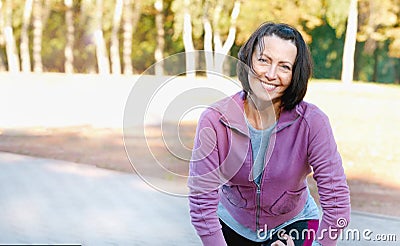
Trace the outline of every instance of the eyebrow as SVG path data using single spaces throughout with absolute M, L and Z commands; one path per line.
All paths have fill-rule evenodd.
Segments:
M 263 56 L 271 60 L 272 60 L 272 58 L 263 52 L 257 57 L 262 57 Z M 294 65 L 289 61 L 282 60 L 284 61 L 279 61 L 279 63 L 287 63 L 291 65 L 292 66 Z

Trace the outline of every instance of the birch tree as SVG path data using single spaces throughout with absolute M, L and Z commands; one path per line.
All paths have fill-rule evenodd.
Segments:
M 186 69 L 188 77 L 195 75 L 189 71 L 195 71 L 195 46 L 193 42 L 193 37 L 198 38 L 202 36 L 204 30 L 204 35 L 203 46 L 205 57 L 207 74 L 209 75 L 213 72 L 222 73 L 224 58 L 229 52 L 235 41 L 236 33 L 236 25 L 241 5 L 241 0 L 230 1 L 218 0 L 205 0 L 201 1 L 193 0 L 187 0 L 179 1 L 175 0 L 172 8 L 175 13 L 175 34 L 182 34 L 186 57 Z M 222 37 L 226 37 L 225 42 Z M 227 9 L 230 11 L 225 11 Z
M 23 15 L 23 19 L 21 31 L 20 51 L 21 55 L 21 59 L 22 71 L 25 72 L 30 72 L 31 70 L 30 54 L 29 49 L 29 41 L 28 30 L 30 23 L 32 12 L 32 8 L 33 0 L 26 0 L 25 2 Z
M 109 60 L 108 59 L 106 46 L 103 34 L 102 25 L 103 5 L 103 1 L 101 0 L 96 0 L 96 7 L 95 14 L 96 12 L 95 20 L 96 24 L 94 34 L 96 49 L 96 54 L 98 66 L 98 70 L 99 74 L 109 74 L 110 72 Z
M 165 43 L 165 38 L 164 36 L 165 34 L 163 22 L 163 0 L 156 0 L 154 4 L 154 6 L 156 10 L 156 15 L 155 19 L 157 32 L 157 39 L 156 37 L 157 44 L 155 52 L 155 58 L 156 62 L 155 69 L 155 73 L 158 77 L 159 76 L 163 75 L 163 55 Z
M 237 19 L 239 15 L 241 2 L 240 0 L 235 1 L 230 15 L 230 19 L 229 30 L 225 42 L 222 41 L 220 23 L 223 7 L 224 9 L 224 1 L 218 0 L 213 11 L 213 26 L 209 20 L 209 16 L 211 1 L 206 1 L 204 9 L 203 19 L 204 33 L 204 44 L 205 56 L 207 71 L 208 72 L 212 71 L 221 74 L 223 67 L 223 63 L 226 56 L 235 42 L 236 30 L 236 25 Z M 214 50 L 213 47 L 213 42 L 214 44 Z
M 345 31 L 345 40 L 343 53 L 342 60 L 342 71 L 341 76 L 342 82 L 346 83 L 350 83 L 353 81 L 355 52 L 357 32 L 358 20 L 358 7 L 357 0 L 345 0 L 341 1 L 331 0 L 324 0 L 322 8 L 322 15 L 326 20 L 329 25 L 335 30 L 336 37 L 338 38 L 342 37 L 342 36 Z
M 49 16 L 51 4 L 51 0 L 45 0 L 44 2 L 41 0 L 34 0 L 33 3 L 33 52 L 32 50 L 33 56 L 33 72 L 43 72 L 42 54 L 43 26 L 46 22 Z
M 0 0 L 0 47 L 3 46 L 4 46 L 5 42 L 3 33 L 4 27 L 3 10 L 3 4 L 2 0 Z M 2 54 L 0 54 L 0 71 L 5 71 L 7 70 L 5 64 L 5 60 Z
M 8 71 L 11 72 L 19 72 L 20 70 L 19 58 L 18 58 L 15 40 L 14 37 L 13 29 L 12 24 L 12 1 L 10 0 L 6 0 L 5 5 L 5 23 L 3 32 L 4 34 L 5 39 L 6 51 L 8 66 Z
M 117 0 L 115 6 L 113 19 L 113 23 L 111 37 L 110 51 L 111 65 L 111 70 L 113 74 L 120 74 L 121 72 L 121 67 L 119 51 L 119 44 L 118 33 L 120 29 L 121 21 L 122 18 L 123 0 Z
M 345 39 L 343 56 L 342 63 L 342 71 L 341 78 L 342 82 L 346 83 L 350 83 L 353 81 L 354 67 L 354 58 L 356 42 L 357 34 L 358 16 L 357 5 L 357 0 L 350 0 L 349 11 Z
M 183 40 L 185 49 L 186 67 L 186 75 L 191 78 L 195 78 L 195 56 L 194 51 L 195 51 L 193 42 L 192 33 L 192 26 L 191 15 L 189 9 L 190 1 L 188 0 L 184 0 L 184 6 L 183 33 Z
M 132 0 L 124 0 L 123 17 L 123 73 L 129 75 L 133 73 L 132 60 L 131 58 L 132 54 L 132 38 L 133 34 L 137 27 L 140 18 L 141 8 L 141 0 L 136 0 L 134 4 Z
M 175 0 L 172 5 L 171 9 L 175 13 L 174 18 L 175 19 L 174 28 L 175 32 L 174 33 L 176 39 L 178 35 L 182 35 L 183 43 L 185 52 L 185 56 L 186 76 L 191 78 L 195 77 L 195 68 L 196 63 L 195 48 L 193 38 L 197 38 L 201 37 L 202 33 L 201 17 L 202 13 L 202 0 Z
M 43 26 L 42 17 L 42 10 L 44 6 L 43 5 L 41 0 L 34 0 L 34 7 L 33 28 L 33 58 L 34 66 L 33 68 L 34 72 L 42 72 L 43 70 L 42 59 L 41 60 L 42 41 Z
M 71 0 L 64 0 L 64 4 L 66 7 L 65 19 L 66 23 L 67 32 L 66 37 L 66 44 L 64 52 L 65 56 L 65 60 L 64 67 L 65 73 L 73 73 L 74 69 L 73 64 L 73 55 L 74 35 L 73 12 L 72 9 L 73 5 L 73 1 Z
M 82 0 L 80 6 L 80 11 L 78 16 L 79 20 L 77 30 L 78 37 L 80 37 L 77 41 L 80 56 L 76 56 L 76 64 L 79 65 L 75 68 L 79 71 L 85 71 L 90 74 L 98 73 L 97 72 L 96 51 L 96 47 L 94 37 L 94 32 L 96 24 L 95 21 L 95 12 L 96 8 L 94 3 L 93 5 L 94 0 Z

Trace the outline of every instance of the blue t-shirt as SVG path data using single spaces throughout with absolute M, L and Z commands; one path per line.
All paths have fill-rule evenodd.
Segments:
M 253 164 L 252 173 L 256 184 L 259 185 L 263 171 L 265 163 L 265 154 L 268 147 L 270 138 L 273 131 L 278 123 L 276 122 L 271 126 L 267 129 L 259 130 L 255 128 L 250 124 L 246 117 L 246 122 L 249 129 L 251 141 L 252 152 L 253 160 Z

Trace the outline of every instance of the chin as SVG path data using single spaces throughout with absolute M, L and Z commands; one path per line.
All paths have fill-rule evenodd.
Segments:
M 279 95 L 273 94 L 275 95 L 270 95 L 270 96 L 269 100 L 272 101 L 273 104 L 280 102 L 281 100 L 282 95 L 280 93 Z

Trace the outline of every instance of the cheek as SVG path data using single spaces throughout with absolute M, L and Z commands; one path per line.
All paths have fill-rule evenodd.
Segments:
M 284 75 L 282 78 L 282 84 L 286 87 L 288 87 L 290 84 L 292 79 L 292 75 L 290 74 L 286 74 L 288 75 Z

